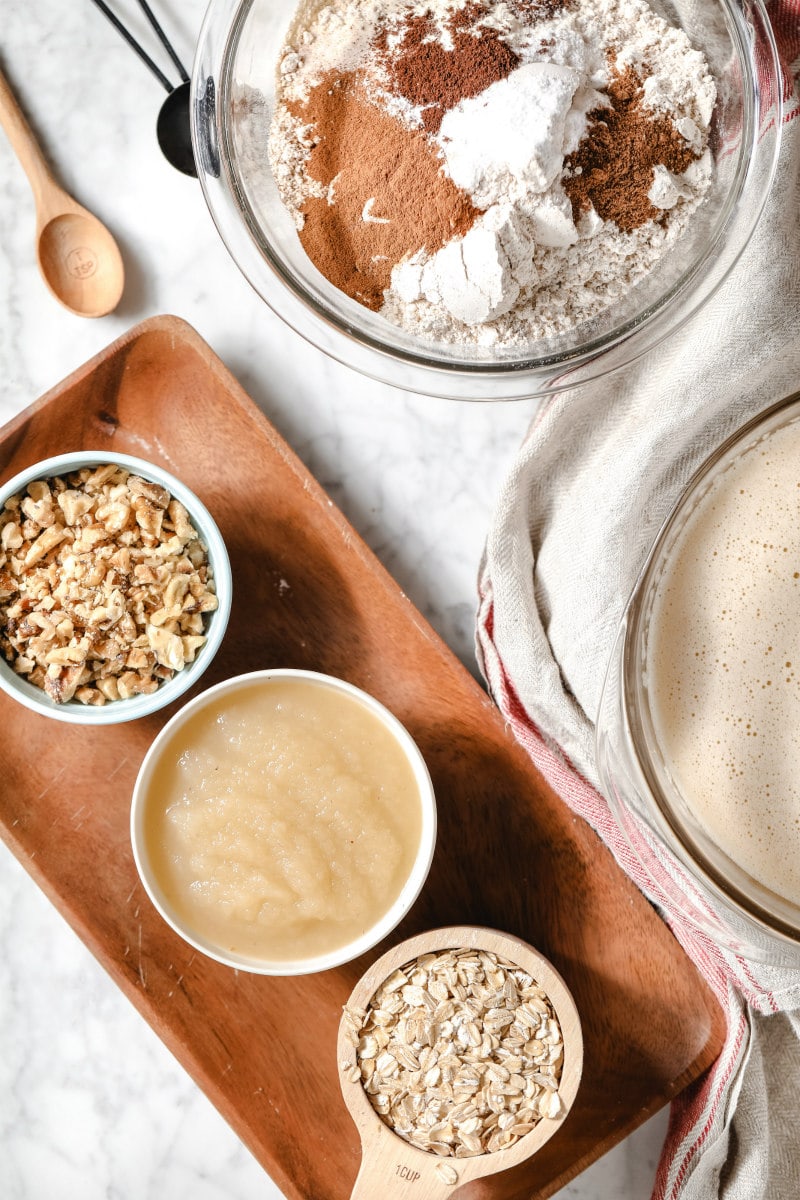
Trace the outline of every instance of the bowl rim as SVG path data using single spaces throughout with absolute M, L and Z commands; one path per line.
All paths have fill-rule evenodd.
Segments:
M 227 549 L 216 522 L 207 508 L 191 489 L 169 471 L 138 456 L 104 450 L 85 450 L 52 455 L 21 470 L 0 486 L 0 510 L 4 507 L 6 500 L 35 480 L 51 478 L 96 465 L 113 463 L 162 485 L 183 504 L 207 548 L 208 560 L 213 570 L 218 606 L 210 615 L 206 632 L 207 639 L 193 663 L 189 664 L 149 695 L 139 695 L 100 706 L 84 705 L 73 700 L 59 705 L 40 689 L 15 673 L 4 657 L 0 654 L 0 689 L 33 712 L 69 724 L 92 726 L 114 725 L 150 715 L 175 701 L 197 682 L 215 657 L 226 632 L 232 603 L 232 574 Z
M 743 7 L 735 0 L 719 0 L 727 16 L 742 73 L 746 100 L 742 136 L 734 178 L 723 203 L 711 237 L 686 271 L 658 298 L 614 328 L 572 349 L 499 361 L 452 361 L 435 357 L 436 343 L 431 343 L 431 356 L 387 343 L 358 326 L 357 314 L 352 319 L 317 301 L 311 291 L 288 272 L 267 246 L 238 181 L 228 125 L 222 114 L 229 107 L 232 67 L 239 36 L 256 0 L 211 0 L 200 31 L 192 76 L 191 126 L 201 185 L 212 219 L 231 257 L 264 302 L 300 336 L 336 360 L 376 380 L 429 395 L 470 400 L 524 399 L 556 392 L 585 381 L 598 379 L 646 354 L 684 326 L 715 294 L 743 254 L 763 211 L 773 183 L 781 140 L 783 104 L 779 61 L 773 32 L 762 0 L 746 0 L 764 43 L 759 69 L 766 77 L 762 88 L 752 47 L 753 33 Z M 749 183 L 758 183 L 757 202 L 745 214 L 742 203 Z M 765 119 L 759 108 L 765 97 L 772 106 Z M 754 166 L 757 153 L 764 159 L 757 181 Z
M 297 976 L 324 971 L 351 961 L 372 948 L 392 931 L 415 903 L 427 879 L 435 851 L 437 831 L 437 810 L 434 788 L 426 762 L 414 739 L 397 717 L 371 694 L 341 678 L 317 671 L 293 668 L 269 668 L 232 676 L 210 687 L 181 707 L 163 727 L 149 747 L 139 768 L 132 795 L 130 825 L 132 852 L 139 877 L 150 900 L 165 922 L 188 944 L 208 957 L 229 967 L 252 974 L 274 976 Z M 386 912 L 365 932 L 344 945 L 325 953 L 295 960 L 269 959 L 224 950 L 212 940 L 196 932 L 176 914 L 159 885 L 147 854 L 144 827 L 150 782 L 163 750 L 175 732 L 198 711 L 225 694 L 274 680 L 299 680 L 338 691 L 358 701 L 377 717 L 398 743 L 411 767 L 419 790 L 422 818 L 419 843 L 411 871 L 399 894 Z

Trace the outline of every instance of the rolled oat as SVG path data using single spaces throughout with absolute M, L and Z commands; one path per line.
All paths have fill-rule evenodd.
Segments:
M 341 1064 L 349 1079 L 359 1078 L 375 1111 L 394 1132 L 419 1148 L 443 1157 L 464 1158 L 508 1148 L 544 1119 L 556 1119 L 564 1110 L 559 1093 L 564 1051 L 561 1028 L 549 997 L 527 971 L 493 953 L 470 949 L 453 949 L 419 956 L 385 980 L 364 1011 L 345 1008 L 345 1026 L 355 1059 Z

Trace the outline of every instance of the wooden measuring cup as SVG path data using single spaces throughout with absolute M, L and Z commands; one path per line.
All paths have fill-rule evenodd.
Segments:
M 455 949 L 487 950 L 527 971 L 547 994 L 559 1023 L 563 1036 L 564 1058 L 559 1088 L 562 1110 L 557 1119 L 542 1118 L 533 1129 L 508 1148 L 464 1158 L 444 1157 L 415 1147 L 390 1129 L 375 1111 L 361 1082 L 356 1053 L 350 1039 L 346 1013 L 340 1023 L 337 1048 L 342 1096 L 358 1128 L 362 1145 L 362 1162 L 350 1200 L 385 1200 L 413 1196 L 413 1200 L 443 1200 L 464 1184 L 511 1167 L 527 1159 L 558 1131 L 575 1099 L 582 1071 L 583 1045 L 578 1012 L 565 983 L 551 964 L 528 944 L 511 935 L 475 926 L 448 926 L 413 937 L 388 951 L 367 970 L 351 993 L 347 1008 L 364 1011 L 383 982 L 395 971 L 424 954 Z

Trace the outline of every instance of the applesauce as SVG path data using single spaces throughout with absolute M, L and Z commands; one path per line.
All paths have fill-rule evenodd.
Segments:
M 231 955 L 272 962 L 315 959 L 354 942 L 376 925 L 397 901 L 414 868 L 422 837 L 423 815 L 418 774 L 397 734 L 355 691 L 334 681 L 287 672 L 243 677 L 240 686 L 211 689 L 165 737 L 152 764 L 141 799 L 141 843 L 161 909 L 201 944 Z

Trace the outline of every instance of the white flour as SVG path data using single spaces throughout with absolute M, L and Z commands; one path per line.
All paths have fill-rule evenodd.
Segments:
M 704 59 L 681 31 L 670 27 L 642 0 L 573 0 L 571 5 L 545 20 L 519 14 L 518 5 L 497 3 L 487 21 L 520 59 L 510 75 L 447 111 L 435 136 L 446 172 L 483 212 L 464 238 L 454 239 L 432 256 L 421 250 L 396 266 L 380 312 L 389 320 L 426 339 L 453 345 L 520 347 L 596 317 L 646 275 L 683 233 L 708 190 L 713 168 L 706 141 L 716 93 Z M 576 222 L 562 183 L 565 156 L 576 150 L 587 129 L 587 112 L 609 103 L 601 93 L 610 81 L 612 62 L 618 72 L 631 65 L 642 80 L 647 106 L 667 116 L 699 157 L 681 177 L 658 167 L 648 197 L 663 216 L 626 233 L 591 209 Z M 333 0 L 314 15 L 299 14 L 279 66 L 278 105 L 270 136 L 270 161 L 282 198 L 302 227 L 301 207 L 307 196 L 325 194 L 304 172 L 312 132 L 286 111 L 285 102 L 302 101 L 328 70 L 368 69 L 375 98 L 407 124 L 421 126 L 421 112 L 400 96 L 388 97 L 370 43 L 392 14 L 420 15 L 430 11 L 442 30 L 454 7 L 451 0 L 425 0 L 415 5 L 398 0 Z M 373 219 L 365 196 L 365 220 Z

